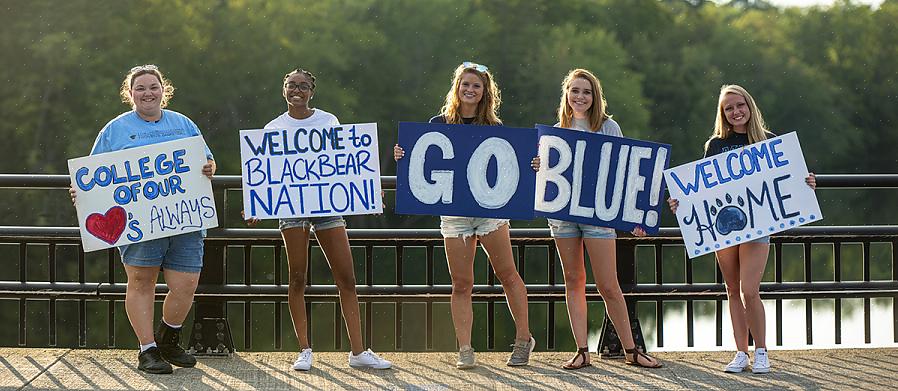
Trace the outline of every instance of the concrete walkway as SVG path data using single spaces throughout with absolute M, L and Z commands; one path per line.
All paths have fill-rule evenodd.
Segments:
M 512 368 L 503 365 L 508 353 L 478 353 L 479 367 L 466 371 L 455 370 L 455 353 L 385 353 L 381 355 L 395 363 L 392 370 L 358 370 L 348 367 L 346 353 L 316 353 L 313 371 L 297 372 L 289 368 L 296 354 L 275 352 L 239 353 L 230 358 L 201 358 L 197 367 L 192 369 L 176 369 L 174 375 L 148 375 L 136 370 L 136 351 L 0 348 L 0 389 L 159 390 L 223 389 L 228 390 L 343 389 L 460 390 L 480 389 L 551 390 L 612 389 L 635 390 L 658 389 L 688 390 L 709 389 L 740 390 L 777 389 L 898 390 L 898 349 L 851 349 L 796 351 L 771 351 L 772 373 L 764 375 L 722 373 L 721 369 L 732 356 L 732 352 L 672 352 L 655 354 L 666 366 L 652 371 L 625 365 L 622 360 L 601 360 L 593 353 L 593 366 L 576 371 L 566 371 L 558 368 L 562 361 L 570 357 L 571 353 L 535 352 L 529 367 Z

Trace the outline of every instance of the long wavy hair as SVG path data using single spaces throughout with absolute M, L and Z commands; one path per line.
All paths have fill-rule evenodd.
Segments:
M 590 83 L 593 93 L 593 102 L 588 111 L 588 118 L 590 129 L 592 132 L 598 131 L 606 120 L 612 118 L 606 111 L 607 103 L 605 99 L 601 85 L 597 77 L 589 71 L 584 69 L 574 69 L 567 74 L 561 85 L 562 93 L 559 106 L 557 113 L 560 127 L 565 128 L 571 128 L 573 120 L 573 110 L 568 101 L 568 95 L 573 81 L 579 78 L 586 80 Z
M 146 74 L 152 74 L 158 79 L 163 91 L 163 93 L 160 104 L 161 108 L 167 107 L 168 103 L 172 98 L 174 94 L 175 88 L 171 82 L 165 78 L 162 72 L 154 65 L 147 65 L 137 66 L 131 69 L 126 75 L 120 87 L 120 95 L 122 102 L 130 107 L 134 108 L 135 104 L 131 95 L 131 91 L 135 79 L 140 76 Z
M 707 150 L 711 140 L 715 138 L 725 139 L 734 133 L 733 127 L 728 121 L 724 112 L 724 99 L 727 94 L 735 94 L 743 97 L 748 105 L 750 117 L 746 127 L 749 143 L 754 143 L 765 140 L 773 135 L 767 127 L 761 112 L 753 98 L 746 89 L 738 85 L 722 85 L 720 92 L 717 111 L 713 133 L 705 145 L 705 150 Z
M 461 124 L 463 121 L 460 111 L 461 102 L 458 97 L 462 76 L 466 73 L 470 73 L 479 77 L 483 84 L 483 92 L 481 100 L 478 104 L 476 114 L 473 123 L 480 125 L 499 125 L 502 123 L 498 115 L 498 110 L 501 103 L 501 98 L 499 89 L 497 85 L 489 71 L 481 72 L 472 67 L 466 67 L 463 65 L 459 65 L 454 72 L 452 85 L 446 96 L 445 102 L 441 110 L 441 114 L 449 124 Z

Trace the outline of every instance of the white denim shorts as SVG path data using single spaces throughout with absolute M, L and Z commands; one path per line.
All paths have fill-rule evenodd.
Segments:
M 324 217 L 307 217 L 299 218 L 279 219 L 279 230 L 283 231 L 287 229 L 296 228 L 302 228 L 306 230 L 311 229 L 312 232 L 325 230 L 338 227 L 345 227 L 346 223 L 342 216 L 328 216 Z
M 502 219 L 471 217 L 441 216 L 440 230 L 444 238 L 463 238 L 471 236 L 483 236 L 495 231 L 505 225 L 509 224 L 509 219 Z

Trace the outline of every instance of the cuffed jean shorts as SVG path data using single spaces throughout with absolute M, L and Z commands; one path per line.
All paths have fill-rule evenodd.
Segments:
M 199 273 L 203 265 L 204 246 L 203 242 L 204 236 L 202 231 L 199 231 L 122 246 L 119 247 L 122 263 L 132 266 L 147 267 L 159 267 L 180 272 L 193 273 Z
M 509 219 L 502 219 L 471 217 L 445 216 L 441 216 L 440 230 L 444 238 L 465 238 L 471 236 L 484 236 L 495 231 L 505 225 L 509 224 Z
M 616 233 L 613 228 L 601 227 L 573 222 L 551 219 L 547 219 L 551 234 L 553 238 L 577 238 L 581 237 L 587 239 L 616 239 Z
M 343 216 L 328 216 L 324 217 L 305 217 L 301 218 L 279 219 L 279 228 L 282 232 L 287 229 L 296 228 L 311 229 L 311 231 L 323 231 L 328 229 L 347 226 Z

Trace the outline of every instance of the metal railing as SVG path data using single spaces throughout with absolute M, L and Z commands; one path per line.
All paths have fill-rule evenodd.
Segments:
M 803 299 L 806 303 L 806 342 L 812 344 L 814 319 L 811 301 L 821 297 L 835 300 L 835 344 L 841 343 L 841 300 L 862 297 L 864 304 L 864 335 L 868 344 L 871 338 L 870 299 L 877 297 L 892 297 L 898 304 L 898 225 L 879 226 L 811 226 L 792 229 L 771 237 L 773 281 L 761 283 L 762 298 L 776 300 L 776 343 L 783 344 L 783 299 Z M 125 284 L 119 275 L 118 256 L 112 248 L 86 262 L 77 227 L 0 226 L 0 246 L 17 246 L 19 280 L 0 281 L 0 298 L 19 301 L 18 346 L 28 346 L 26 314 L 34 299 L 48 306 L 47 346 L 58 346 L 56 303 L 60 300 L 78 301 L 78 347 L 87 346 L 88 302 L 107 302 L 108 347 L 116 347 L 115 303 L 124 299 Z M 438 229 L 348 229 L 351 246 L 365 250 L 361 259 L 365 271 L 357 276 L 359 300 L 366 304 L 363 315 L 367 342 L 374 336 L 372 302 L 396 303 L 392 331 L 396 350 L 403 350 L 403 303 L 416 302 L 425 304 L 425 350 L 433 349 L 433 303 L 449 301 L 450 283 L 437 283 L 435 263 L 446 263 L 435 255 L 443 244 Z M 283 244 L 277 229 L 222 228 L 208 231 L 203 272 L 196 296 L 195 319 L 218 319 L 205 325 L 229 332 L 227 303 L 244 303 L 245 308 L 260 302 L 274 302 L 274 349 L 282 349 L 282 304 L 287 298 L 287 282 L 282 271 Z M 707 301 L 715 303 L 716 346 L 723 346 L 723 302 L 727 296 L 719 270 L 712 282 L 695 282 L 694 262 L 687 259 L 677 228 L 663 228 L 657 236 L 642 238 L 622 236 L 617 241 L 619 279 L 631 312 L 631 318 L 635 319 L 637 302 L 655 303 L 654 326 L 657 346 L 664 346 L 664 302 L 686 301 L 686 346 L 695 346 L 694 302 Z M 535 261 L 545 265 L 545 283 L 527 283 L 530 303 L 547 303 L 546 348 L 555 349 L 555 302 L 564 302 L 564 285 L 553 243 L 547 229 L 511 229 L 511 235 L 520 274 L 528 282 L 527 265 L 534 263 L 534 252 L 542 256 Z M 898 188 L 898 175 L 818 175 L 818 188 Z M 505 300 L 488 264 L 486 283 L 474 285 L 474 301 L 487 303 L 487 349 L 495 349 L 495 303 Z M 65 175 L 0 175 L 0 188 L 67 188 L 70 180 Z M 891 279 L 871 280 L 871 244 L 884 243 L 891 247 Z M 860 281 L 842 281 L 843 246 L 858 244 L 862 247 L 862 277 Z M 784 246 L 802 246 L 804 281 L 783 281 Z M 310 260 L 306 293 L 308 310 L 313 302 L 337 302 L 336 286 L 317 283 Z M 832 245 L 832 279 L 813 279 L 812 245 Z M 253 283 L 253 251 L 260 248 L 273 249 L 273 269 L 264 284 Z M 30 249 L 47 247 L 47 281 L 34 281 L 28 278 Z M 227 176 L 214 179 L 219 216 L 227 216 L 227 189 L 240 189 L 238 176 Z M 375 265 L 376 249 L 393 248 L 391 282 L 375 282 L 375 267 L 383 274 L 383 265 Z M 409 250 L 423 248 L 425 276 L 409 275 L 405 266 L 421 259 L 407 260 Z M 253 312 L 245 309 L 243 340 L 239 350 L 253 350 Z M 56 274 L 60 263 L 73 261 L 77 257 L 77 276 L 62 279 Z M 682 272 L 682 282 L 670 283 L 664 268 L 670 257 Z M 342 332 L 340 311 L 334 310 L 334 338 L 336 349 L 341 349 Z M 207 353 L 233 352 L 228 336 L 215 348 L 206 343 Z M 88 261 L 93 269 L 101 265 L 106 269 L 105 278 L 88 278 Z M 893 305 L 894 342 L 898 342 L 898 305 Z M 383 177 L 384 189 L 394 189 L 395 177 Z M 229 282 L 228 275 L 242 270 L 242 282 Z M 637 254 L 653 253 L 651 262 L 637 262 Z M 588 288 L 588 300 L 601 300 L 597 292 Z M 157 299 L 166 291 L 164 284 L 157 285 Z M 70 255 L 62 260 L 58 254 L 64 247 Z M 652 276 L 651 281 L 638 281 L 639 274 Z M 646 274 L 637 265 L 651 269 Z

